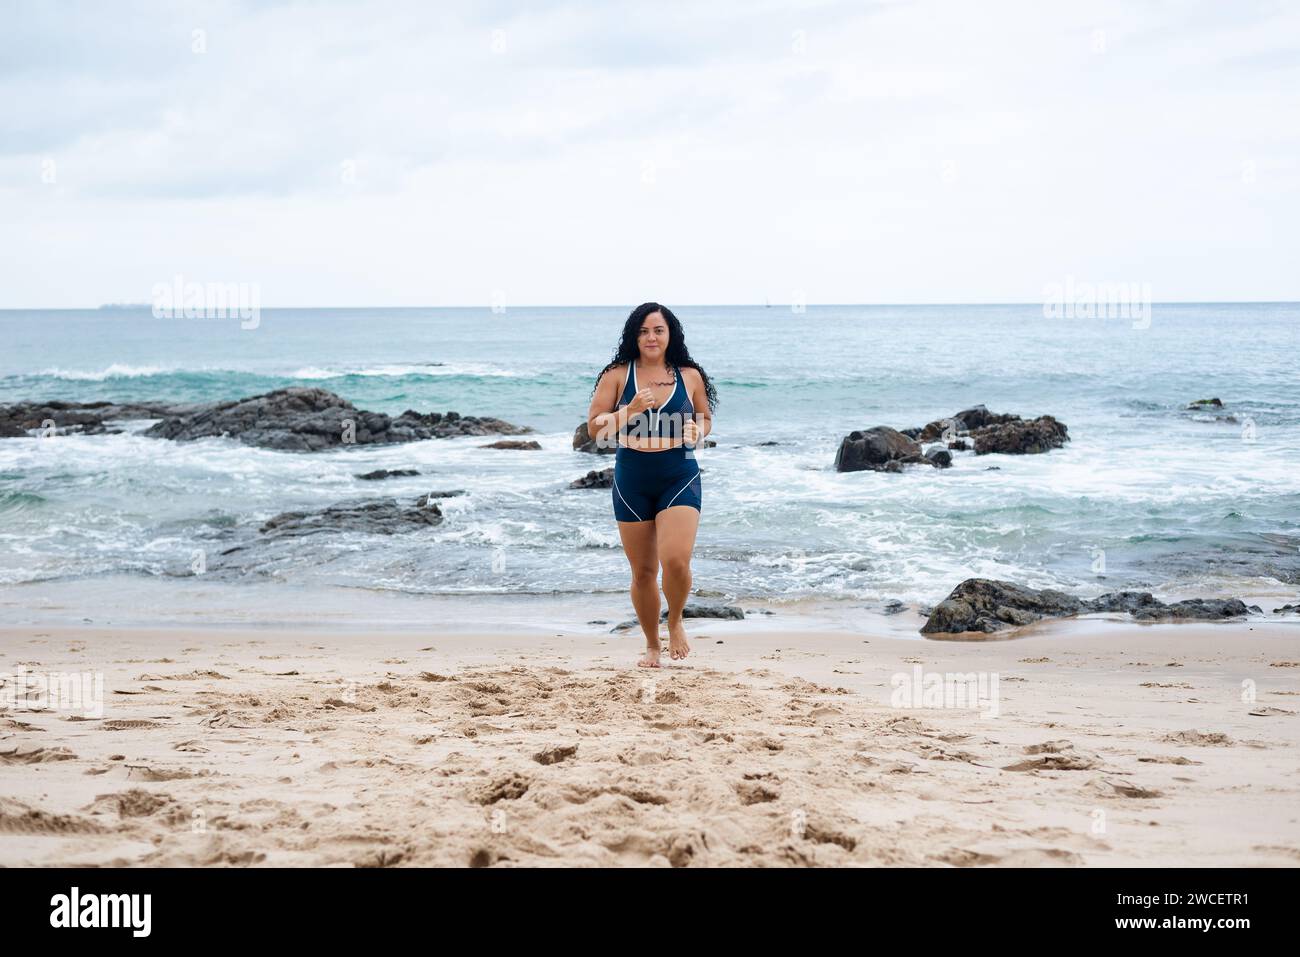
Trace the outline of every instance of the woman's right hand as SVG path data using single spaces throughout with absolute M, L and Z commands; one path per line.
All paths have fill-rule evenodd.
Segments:
M 629 416 L 634 416 L 654 406 L 654 395 L 652 390 L 647 387 L 636 392 L 633 398 L 627 407 Z

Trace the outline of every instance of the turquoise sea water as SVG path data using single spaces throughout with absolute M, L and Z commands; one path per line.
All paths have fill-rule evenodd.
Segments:
M 1125 319 L 1046 319 L 1040 305 L 938 306 L 676 307 L 693 354 L 718 384 L 714 448 L 701 453 L 704 508 L 694 566 L 696 586 L 748 598 L 936 602 L 966 576 L 989 576 L 1088 594 L 1134 586 L 1169 594 L 1300 593 L 1300 305 L 1154 305 L 1148 329 Z M 628 580 L 607 491 L 568 491 L 568 482 L 613 460 L 571 451 L 571 434 L 585 413 L 595 375 L 609 359 L 629 307 L 263 310 L 257 329 L 241 329 L 237 319 L 157 319 L 143 309 L 0 312 L 0 403 L 39 399 L 204 401 L 232 399 L 291 385 L 320 385 L 367 409 L 398 413 L 408 408 L 496 416 L 537 429 L 542 452 L 485 451 L 473 437 L 307 455 L 271 452 L 220 439 L 181 444 L 128 434 L 0 441 L 0 586 L 126 575 L 162 580 L 188 576 L 195 551 L 216 554 L 275 513 L 376 496 L 413 497 L 430 489 L 465 488 L 469 494 L 444 502 L 445 523 L 426 532 L 396 536 L 316 535 L 304 547 L 261 554 L 247 566 L 212 573 L 226 580 L 429 594 L 622 593 Z M 835 473 L 831 466 L 839 440 L 854 428 L 918 426 L 978 403 L 1030 417 L 1049 412 L 1069 426 L 1066 448 L 1034 456 L 956 454 L 953 469 L 912 468 L 902 474 Z M 1185 410 L 1188 401 L 1219 396 L 1236 423 Z M 420 476 L 374 484 L 353 476 L 377 468 L 420 468 Z

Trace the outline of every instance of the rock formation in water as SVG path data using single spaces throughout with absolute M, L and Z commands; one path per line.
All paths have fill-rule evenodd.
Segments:
M 1244 616 L 1260 608 L 1246 605 L 1239 599 L 1190 599 L 1168 604 L 1155 599 L 1150 592 L 1123 591 L 1104 594 L 1094 599 L 1080 599 L 1058 590 L 1029 588 L 1004 581 L 974 578 L 963 581 L 933 609 L 921 630 L 923 634 L 978 632 L 990 633 L 1044 619 L 1105 612 L 1126 612 L 1136 619 L 1145 621 L 1190 619 L 1213 620 Z

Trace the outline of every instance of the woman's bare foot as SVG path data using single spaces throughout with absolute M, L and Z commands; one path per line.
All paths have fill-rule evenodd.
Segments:
M 669 633 L 669 645 L 670 657 L 675 660 L 685 659 L 689 653 L 689 647 L 686 634 L 682 620 L 679 618 L 674 625 L 670 620 L 668 625 Z
M 661 649 L 658 636 L 651 641 L 647 642 L 646 654 L 637 663 L 639 667 L 656 668 L 660 667 L 660 657 Z

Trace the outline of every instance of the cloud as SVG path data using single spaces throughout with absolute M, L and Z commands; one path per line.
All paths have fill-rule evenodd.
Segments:
M 710 3 L 393 3 L 371 6 L 341 3 L 9 4 L 0 31 L 0 197 L 9 224 L 0 235 L 0 277 L 9 305 L 69 305 L 148 298 L 139 291 L 178 271 L 215 280 L 263 279 L 265 305 L 476 303 L 505 288 L 512 302 L 623 302 L 652 274 L 681 301 L 782 300 L 798 287 L 813 301 L 939 301 L 1028 299 L 1065 274 L 1115 281 L 1146 280 L 1165 298 L 1286 298 L 1300 293 L 1280 250 L 1297 246 L 1297 42 L 1300 13 L 1272 3 L 1136 6 L 1120 2 Z M 1183 264 L 1189 252 L 1214 246 L 1215 269 Z

